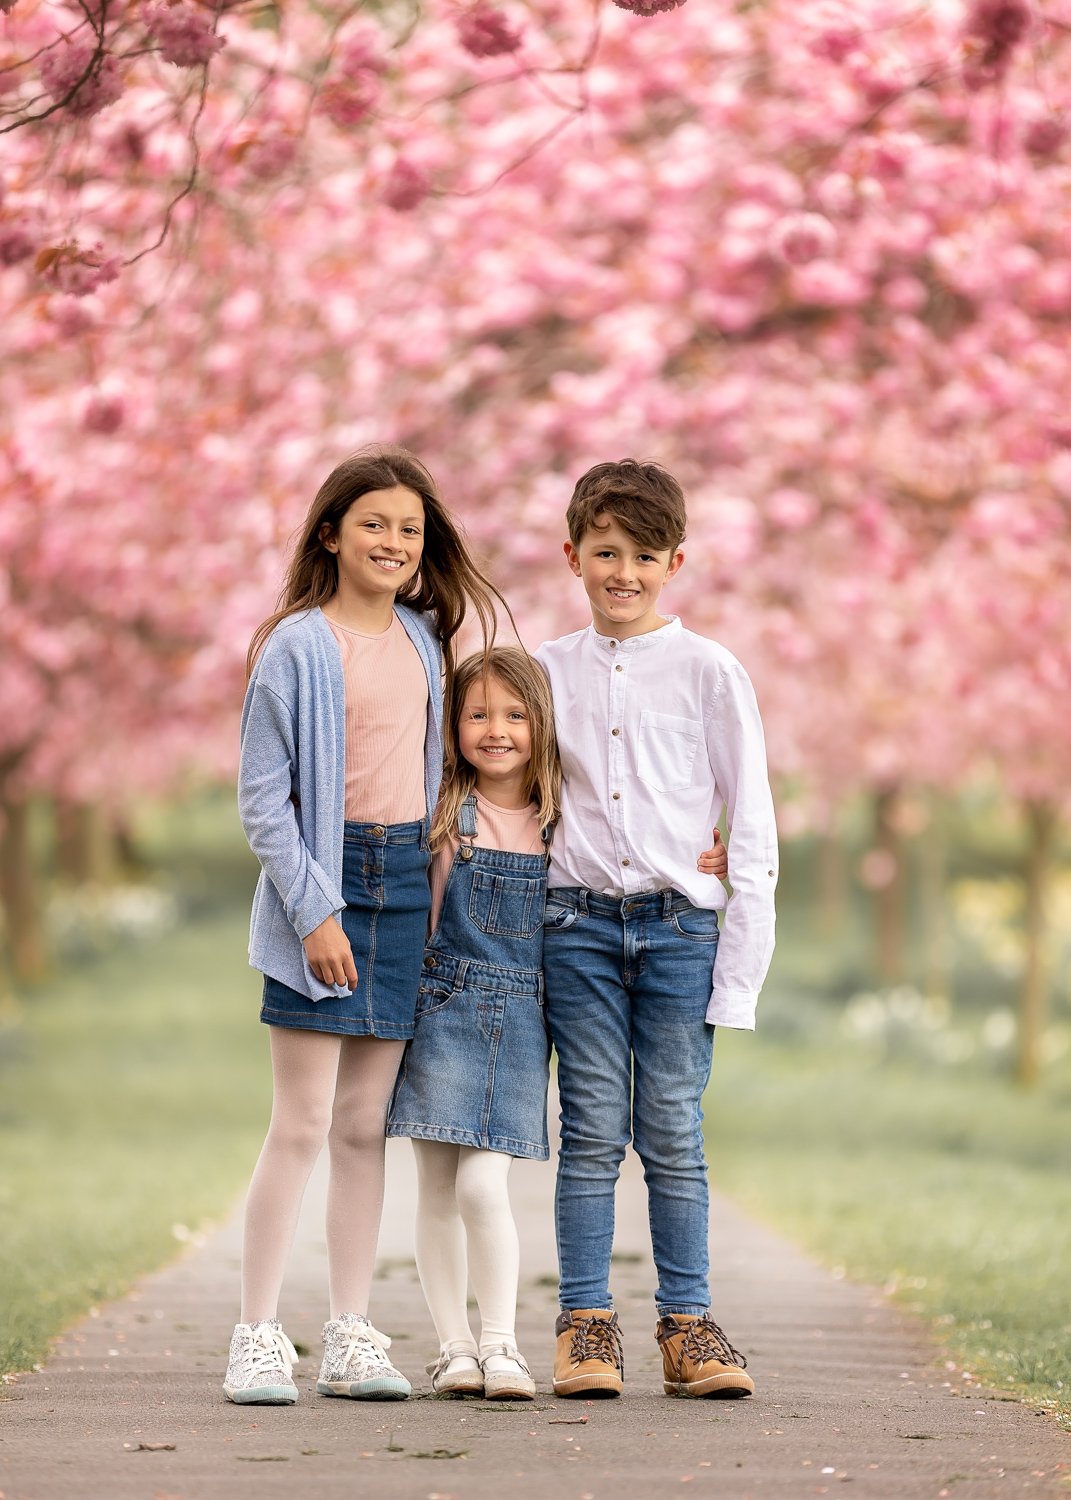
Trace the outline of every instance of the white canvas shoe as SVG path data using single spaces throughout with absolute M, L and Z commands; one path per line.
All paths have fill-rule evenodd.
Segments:
M 503 1343 L 481 1352 L 480 1367 L 483 1373 L 485 1394 L 488 1399 L 507 1400 L 534 1400 L 536 1389 L 528 1364 L 515 1345 Z
M 372 1400 L 403 1400 L 411 1395 L 411 1384 L 386 1358 L 391 1340 L 381 1333 L 362 1315 L 346 1313 L 324 1324 L 325 1353 L 316 1389 L 320 1394 Z
M 277 1320 L 263 1320 L 254 1324 L 237 1324 L 230 1343 L 229 1362 L 223 1388 L 228 1399 L 239 1404 L 294 1404 L 298 1398 L 298 1391 L 292 1379 L 292 1366 L 299 1361 L 296 1351 Z
M 453 1342 L 442 1347 L 438 1360 L 426 1366 L 426 1371 L 432 1378 L 432 1388 L 435 1395 L 450 1396 L 482 1396 L 484 1392 L 484 1378 L 475 1343 L 467 1344 Z

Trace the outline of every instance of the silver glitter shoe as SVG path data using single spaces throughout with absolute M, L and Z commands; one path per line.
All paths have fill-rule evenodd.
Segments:
M 228 1399 L 239 1404 L 294 1404 L 298 1398 L 298 1391 L 292 1380 L 292 1366 L 299 1360 L 294 1348 L 277 1320 L 263 1320 L 253 1324 L 237 1324 L 230 1343 L 229 1362 L 223 1389 Z
M 362 1315 L 344 1313 L 324 1325 L 325 1352 L 316 1390 L 325 1395 L 377 1400 L 403 1400 L 411 1395 L 411 1384 L 385 1357 L 392 1341 L 381 1333 Z

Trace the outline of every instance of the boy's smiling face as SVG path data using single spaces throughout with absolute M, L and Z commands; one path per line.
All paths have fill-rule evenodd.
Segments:
M 682 550 L 652 549 L 636 541 L 611 512 L 599 512 L 576 548 L 570 541 L 564 544 L 565 555 L 573 572 L 582 579 L 592 610 L 594 627 L 599 634 L 622 639 L 650 632 L 666 623 L 657 610 L 660 592 L 666 581 L 678 572 L 685 558 Z

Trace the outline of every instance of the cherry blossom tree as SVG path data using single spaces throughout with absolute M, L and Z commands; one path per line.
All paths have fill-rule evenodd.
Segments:
M 0 369 L 0 540 L 14 604 L 1 618 L 6 715 L 0 730 L 0 774 L 9 802 L 44 788 L 94 798 L 233 762 L 235 712 L 247 635 L 272 604 L 284 547 L 324 469 L 365 438 L 405 440 L 427 459 L 508 593 L 530 641 L 584 619 L 559 562 L 563 512 L 573 478 L 592 461 L 628 452 L 660 458 L 681 475 L 692 499 L 688 562 L 669 596 L 690 624 L 716 633 L 745 658 L 758 683 L 790 824 L 820 826 L 848 791 L 950 786 L 989 766 L 1030 806 L 1065 809 L 1069 469 L 1067 416 L 1071 263 L 1066 243 L 1071 13 L 1062 1 L 962 0 L 922 8 L 897 0 L 772 0 L 764 6 L 439 2 L 413 8 L 91 5 L 63 30 L 45 0 L 17 0 L 0 26 L 0 103 L 8 110 L 0 217 L 0 291 L 7 357 Z

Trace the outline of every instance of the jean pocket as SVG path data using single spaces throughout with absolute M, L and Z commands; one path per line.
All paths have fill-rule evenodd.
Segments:
M 691 783 L 697 752 L 703 733 L 701 723 L 690 719 L 645 709 L 641 714 L 637 758 L 637 771 L 640 778 L 655 790 L 669 792 L 686 789 Z
M 455 992 L 450 986 L 439 981 L 424 979 L 419 986 L 416 1010 L 417 1018 L 429 1015 L 445 1007 L 452 998 Z
M 579 910 L 575 903 L 557 900 L 548 895 L 545 906 L 543 926 L 545 931 L 549 929 L 561 931 L 567 930 L 576 924 L 580 915 Z
M 719 937 L 717 915 L 714 910 L 695 907 L 686 903 L 673 909 L 667 919 L 675 934 L 692 942 L 715 945 Z

